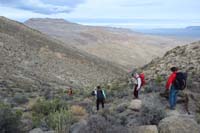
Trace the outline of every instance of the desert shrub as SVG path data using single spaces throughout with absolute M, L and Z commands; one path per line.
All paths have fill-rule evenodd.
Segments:
M 144 86 L 144 93 L 151 93 L 153 90 L 151 86 Z
M 85 89 L 82 89 L 82 91 L 79 91 L 79 96 L 77 97 L 81 97 L 81 95 L 83 99 L 90 97 L 93 90 L 87 88 L 83 88 Z
M 33 105 L 32 109 L 34 113 L 40 114 L 47 115 L 52 112 L 54 112 L 61 109 L 67 109 L 67 105 L 66 102 L 56 99 L 52 100 L 46 100 L 40 99 L 36 102 L 37 103 Z
M 16 94 L 13 99 L 13 103 L 14 102 L 18 104 L 24 104 L 28 102 L 29 101 L 27 97 L 25 95 L 21 94 Z
M 193 80 L 192 76 L 188 75 L 187 80 L 187 88 L 190 88 L 188 89 L 193 88 Z
M 73 121 L 73 116 L 71 112 L 71 111 L 66 110 L 64 109 L 60 109 L 62 110 L 58 110 L 55 112 L 51 112 L 47 118 L 47 123 L 49 126 L 50 127 L 56 131 L 56 133 L 64 133 L 69 132 L 70 126 L 72 125 Z
M 85 112 L 92 113 L 94 111 L 93 108 L 95 106 L 95 102 L 96 98 L 94 97 L 91 98 L 93 99 L 88 98 L 82 99 L 79 103 L 78 101 L 78 106 L 84 107 L 83 108 L 87 111 Z
M 32 110 L 32 115 L 33 125 L 36 127 L 40 125 L 40 124 L 44 122 L 46 123 L 46 119 L 50 114 L 63 109 L 67 110 L 68 108 L 67 103 L 63 101 L 57 99 L 53 100 L 48 100 L 40 99 L 33 105 Z
M 83 129 L 83 132 L 88 133 L 106 133 L 108 130 L 109 129 L 111 128 L 111 124 L 107 121 L 106 121 L 104 117 L 98 115 L 94 115 L 90 117 L 89 116 L 88 123 L 85 129 Z
M 114 82 L 113 84 L 112 82 L 110 89 L 106 90 L 106 94 L 109 96 L 105 99 L 111 102 L 114 97 L 122 98 L 129 95 L 128 90 L 129 88 L 127 83 L 123 82 L 122 83 Z
M 123 89 L 127 87 L 127 83 L 123 82 L 119 83 L 120 82 L 113 82 L 112 84 L 111 82 L 110 89 L 113 90 L 118 90 Z
M 164 89 L 165 90 L 164 86 L 165 88 L 165 85 L 163 83 L 163 79 L 161 82 L 158 75 L 158 79 L 152 80 L 149 81 L 144 87 L 144 92 L 147 93 L 155 92 L 159 92 Z
M 121 122 L 119 123 L 124 126 L 127 124 L 127 117 L 125 116 L 121 116 L 123 117 L 120 117 Z
M 105 109 L 101 111 L 99 115 L 100 115 L 107 121 L 112 124 L 115 124 L 120 122 L 118 121 L 117 120 L 117 114 L 118 113 L 114 112 L 114 108 L 110 109 Z
M 141 114 L 140 119 L 142 125 L 158 125 L 159 121 L 165 117 L 165 112 L 163 108 L 158 107 L 154 105 L 150 106 L 143 106 L 141 110 Z
M 6 105 L 2 103 L 0 103 L 0 132 L 3 133 L 20 133 L 20 131 L 21 117 L 22 113 L 19 111 L 12 110 L 12 108 L 8 105 Z
M 162 83 L 163 79 L 160 75 L 157 75 L 156 79 L 155 80 L 156 84 L 159 85 Z
M 200 113 L 197 113 L 196 116 L 196 120 L 199 125 L 200 123 Z
M 197 104 L 196 116 L 196 120 L 199 125 L 200 123 L 200 102 L 198 103 Z
M 82 107 L 77 105 L 73 105 L 72 107 L 71 105 L 71 112 L 75 115 L 82 116 L 86 115 L 86 110 Z

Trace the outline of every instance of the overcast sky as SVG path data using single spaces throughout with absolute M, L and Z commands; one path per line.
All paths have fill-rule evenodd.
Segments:
M 77 22 L 82 24 L 114 26 L 132 28 L 180 28 L 193 25 L 200 25 L 200 0 L 0 0 L 0 16 L 4 16 L 12 19 L 20 21 L 24 21 L 30 18 L 47 18 L 45 17 L 54 18 L 63 18 L 67 20 Z

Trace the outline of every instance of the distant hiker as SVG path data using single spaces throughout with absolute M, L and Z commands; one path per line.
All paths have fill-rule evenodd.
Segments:
M 92 95 L 93 93 L 96 97 L 96 107 L 98 112 L 99 108 L 99 104 L 102 104 L 102 108 L 104 108 L 105 97 L 106 99 L 105 91 L 101 89 L 101 86 L 97 86 L 97 89 L 93 91 Z
M 134 77 L 132 78 L 134 85 L 135 83 L 134 89 L 134 93 L 133 91 L 135 98 L 137 98 L 139 97 L 138 94 L 141 88 L 145 83 L 145 78 L 144 73 L 139 74 L 137 73 L 136 73 L 132 75 Z
M 68 90 L 68 95 L 71 96 L 73 95 L 73 92 L 71 86 Z
M 178 68 L 177 67 L 173 67 L 170 69 L 172 72 L 172 73 L 169 77 L 166 84 L 166 89 L 169 90 L 169 99 L 170 109 L 174 110 L 176 105 L 177 98 L 177 94 L 179 90 L 183 90 L 186 86 L 186 81 L 187 75 L 181 72 L 178 72 Z

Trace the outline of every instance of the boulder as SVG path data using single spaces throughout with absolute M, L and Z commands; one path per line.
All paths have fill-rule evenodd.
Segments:
M 166 115 L 167 117 L 174 116 L 179 116 L 181 114 L 176 110 L 166 110 Z
M 32 130 L 28 132 L 31 133 L 56 133 L 53 131 L 43 131 L 43 130 L 39 128 L 34 128 L 36 129 L 32 129 Z
M 125 103 L 121 103 L 123 104 L 119 104 L 116 108 L 116 110 L 119 114 L 120 113 L 124 112 L 127 108 L 127 104 Z
M 194 120 L 189 117 L 173 116 L 169 116 L 171 117 L 166 117 L 165 119 L 161 120 L 158 127 L 159 129 L 159 133 L 199 133 L 200 131 L 200 127 L 195 120 Z
M 83 127 L 80 131 L 81 132 L 76 132 L 79 133 L 127 133 L 128 131 L 128 129 L 127 128 L 122 126 L 118 124 L 113 124 L 108 121 L 103 117 L 99 115 L 93 115 L 88 118 L 87 125 Z M 74 133 L 76 133 L 75 131 Z
M 104 133 L 102 132 L 107 132 L 107 131 L 111 126 L 111 125 L 107 120 L 106 122 L 105 118 L 99 115 L 93 115 L 88 118 L 87 126 L 81 131 L 88 133 L 96 133 L 100 132 Z
M 129 106 L 129 109 L 136 111 L 139 111 L 141 109 L 142 105 L 142 101 L 138 99 L 134 99 L 136 100 L 132 100 Z
M 26 132 L 31 130 L 33 127 L 33 125 L 32 120 L 28 119 L 22 119 L 21 122 L 22 122 L 21 125 L 22 127 L 20 128 L 24 129 L 22 130 Z
M 132 128 L 130 128 L 129 132 L 132 133 L 158 133 L 158 130 L 156 125 L 147 125 L 145 126 L 140 126 Z
M 40 128 L 36 128 L 30 131 L 28 132 L 31 133 L 44 133 Z
M 70 129 L 70 133 L 81 133 L 84 127 L 87 125 L 87 121 L 83 120 L 80 121 L 72 125 Z

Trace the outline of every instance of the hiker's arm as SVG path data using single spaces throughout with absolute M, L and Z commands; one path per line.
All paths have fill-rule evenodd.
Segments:
M 166 85 L 166 89 L 169 90 L 170 89 L 172 84 L 176 77 L 176 74 L 172 73 L 168 79 Z
M 142 84 L 141 79 L 142 78 L 137 78 L 137 82 L 138 84 L 137 89 L 138 91 L 141 87 L 141 82 Z
M 103 92 L 104 98 L 106 98 L 106 95 L 104 89 Z

